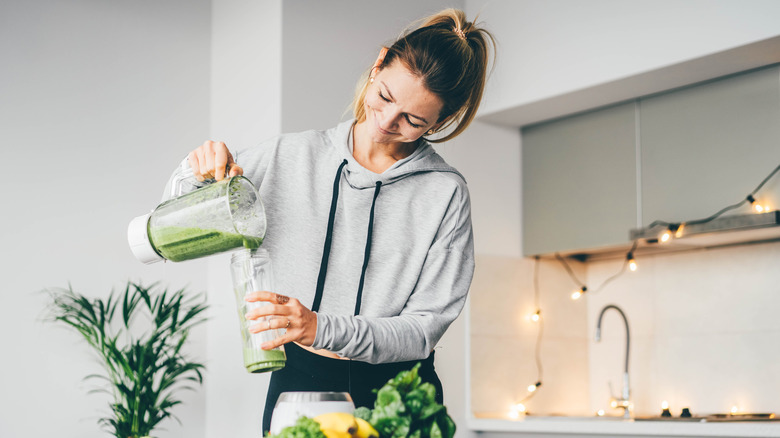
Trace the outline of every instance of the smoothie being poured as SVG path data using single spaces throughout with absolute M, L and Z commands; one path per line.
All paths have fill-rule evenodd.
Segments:
M 152 213 L 137 217 L 131 221 L 128 231 L 128 239 L 134 255 L 143 262 L 148 264 L 163 260 L 177 262 L 199 258 L 240 248 L 257 249 L 261 244 L 265 235 L 266 223 L 263 205 L 253 184 L 244 176 L 236 176 L 206 186 L 160 204 Z

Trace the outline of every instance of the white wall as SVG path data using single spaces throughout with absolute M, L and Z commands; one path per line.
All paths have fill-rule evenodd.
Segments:
M 166 178 L 184 151 L 208 134 L 209 39 L 209 2 L 202 0 L 138 1 L 41 0 L 0 2 L 0 111 L 5 190 L 0 239 L 4 248 L 0 257 L 3 287 L 0 297 L 0 332 L 3 348 L 0 376 L 0 437 L 43 436 L 78 437 L 105 436 L 95 421 L 110 411 L 105 397 L 87 393 L 95 384 L 81 382 L 85 375 L 101 371 L 96 360 L 76 333 L 42 321 L 45 297 L 37 292 L 47 287 L 65 287 L 70 282 L 75 290 L 90 296 L 105 297 L 112 288 L 122 288 L 128 279 L 150 283 L 157 280 L 173 288 L 186 286 L 190 292 L 204 292 L 205 276 L 198 262 L 189 265 L 159 264 L 147 267 L 134 260 L 126 241 L 126 225 L 131 218 L 149 211 L 158 204 Z M 202 436 L 205 392 L 184 392 L 184 405 L 173 410 L 184 425 L 167 420 L 159 437 Z M 197 333 L 191 353 L 204 360 L 203 333 Z
M 212 0 L 212 62 L 210 139 L 223 141 L 233 150 L 243 149 L 281 132 L 281 65 L 282 1 Z M 235 301 L 229 269 L 230 255 L 219 255 L 208 259 L 208 278 L 209 302 L 212 307 L 212 318 L 207 325 L 209 373 L 207 382 L 206 423 L 204 437 L 261 437 L 262 410 L 268 385 L 268 375 L 248 374 L 243 366 L 242 351 Z

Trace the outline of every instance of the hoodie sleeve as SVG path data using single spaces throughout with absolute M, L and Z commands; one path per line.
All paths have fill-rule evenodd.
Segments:
M 383 363 L 423 359 L 429 356 L 432 350 L 449 326 L 457 317 L 463 309 L 474 271 L 474 259 L 473 240 L 468 192 L 464 183 L 452 202 L 439 229 L 438 235 L 429 250 L 414 290 L 404 307 L 400 315 L 391 317 L 344 316 L 319 313 L 317 333 L 313 347 L 317 349 L 323 348 L 352 359 L 375 363 Z

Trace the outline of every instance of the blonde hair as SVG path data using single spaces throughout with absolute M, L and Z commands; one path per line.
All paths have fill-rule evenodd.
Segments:
M 376 67 L 380 70 L 396 61 L 400 62 L 413 74 L 421 79 L 426 89 L 440 98 L 443 104 L 438 122 L 446 122 L 437 130 L 442 131 L 454 125 L 454 129 L 442 138 L 427 140 L 434 143 L 442 142 L 452 139 L 464 131 L 473 120 L 480 105 L 488 73 L 488 61 L 491 49 L 495 53 L 496 42 L 491 33 L 467 20 L 464 11 L 453 9 L 447 9 L 422 20 L 418 28 L 404 34 L 390 46 L 382 62 Z M 366 96 L 372 67 L 361 79 L 357 86 L 355 96 L 352 104 L 354 116 L 358 123 L 365 120 L 364 100 Z

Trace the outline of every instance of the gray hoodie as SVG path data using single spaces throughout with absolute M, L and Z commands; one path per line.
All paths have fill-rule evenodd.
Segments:
M 380 175 L 367 170 L 352 157 L 350 133 L 353 121 L 346 121 L 332 129 L 281 135 L 235 154 L 236 162 L 244 169 L 244 173 L 258 188 L 266 211 L 268 226 L 263 246 L 271 254 L 275 279 L 275 292 L 295 297 L 304 305 L 317 311 L 318 326 L 313 348 L 329 350 L 348 358 L 374 363 L 381 363 L 422 359 L 428 356 L 445 331 L 462 310 L 474 271 L 474 258 L 469 195 L 464 177 L 445 162 L 424 140 L 410 156 L 397 162 Z

